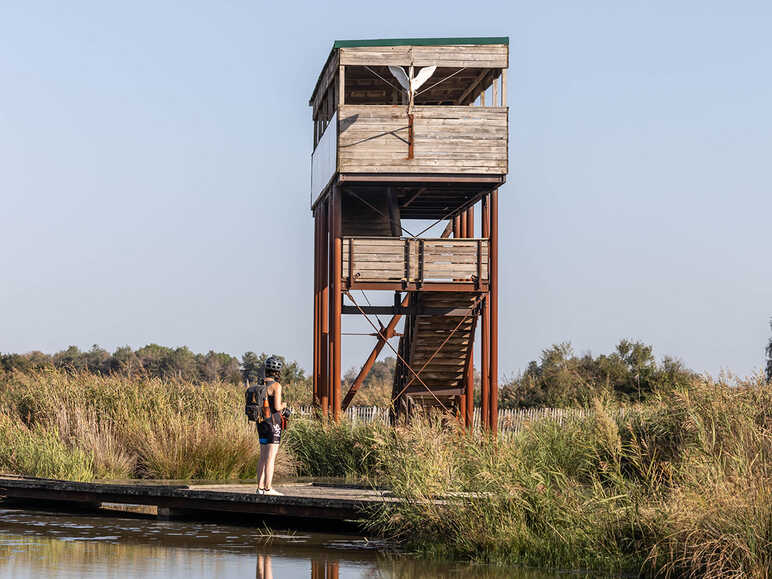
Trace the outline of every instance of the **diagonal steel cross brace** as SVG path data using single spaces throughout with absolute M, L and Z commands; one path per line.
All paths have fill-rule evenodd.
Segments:
M 351 403 L 354 397 L 366 378 L 383 348 L 387 340 L 394 336 L 394 332 L 398 323 L 401 318 L 401 314 L 395 314 L 385 329 L 381 326 L 381 331 L 378 336 L 378 340 L 376 344 L 342 402 L 342 412 L 345 412 Z M 452 233 L 452 227 L 453 223 L 451 219 L 441 235 L 441 238 L 449 238 Z M 409 294 L 407 294 L 401 303 L 401 307 L 406 308 L 409 304 Z
M 449 410 L 439 399 L 423 381 L 420 377 L 407 362 L 378 330 L 375 325 L 366 313 L 364 312 L 348 290 L 344 290 L 345 295 L 350 299 L 359 310 L 362 315 L 365 319 L 373 328 L 377 332 L 384 338 L 384 343 L 389 346 L 389 347 L 396 356 L 414 376 L 423 386 L 435 399 L 442 408 L 448 413 Z

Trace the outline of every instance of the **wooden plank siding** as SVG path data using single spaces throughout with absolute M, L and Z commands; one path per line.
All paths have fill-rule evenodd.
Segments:
M 488 281 L 488 239 L 418 239 L 363 237 L 344 237 L 342 256 L 342 276 L 344 281 L 404 281 L 413 282 L 436 281 Z
M 400 105 L 342 105 L 339 112 L 338 172 L 343 173 L 441 173 L 506 174 L 508 170 L 508 109 L 504 107 L 437 106 L 416 106 L 414 117 L 414 159 L 407 160 L 408 144 L 408 130 L 407 107 Z
M 452 46 L 395 46 L 373 47 L 348 47 L 339 49 L 339 61 L 341 65 L 396 66 L 408 66 L 413 65 L 419 67 L 435 65 L 441 67 L 459 67 L 508 68 L 508 45 L 454 45 Z

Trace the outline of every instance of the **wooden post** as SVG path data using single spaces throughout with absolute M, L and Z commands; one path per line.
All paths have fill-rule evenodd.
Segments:
M 342 289 L 341 284 L 342 270 L 342 193 L 341 186 L 336 184 L 332 188 L 331 249 L 332 269 L 331 314 L 331 365 L 332 370 L 331 387 L 331 395 L 333 420 L 340 421 L 341 409 L 341 321 Z
M 490 245 L 489 249 L 490 261 L 489 283 L 490 293 L 490 366 L 489 377 L 491 385 L 490 394 L 490 425 L 492 432 L 497 435 L 498 429 L 498 297 L 499 293 L 498 266 L 498 189 L 491 192 L 490 205 Z
M 507 104 L 506 85 L 506 81 L 507 69 L 503 69 L 501 76 L 501 106 L 506 108 Z
M 489 306 L 489 293 L 487 293 L 482 303 L 481 321 L 481 424 L 484 430 L 489 431 L 490 427 L 490 382 L 489 378 L 490 362 Z M 486 195 L 482 198 L 481 211 L 481 234 L 484 239 L 489 239 L 489 228 L 490 216 L 489 212 L 488 195 Z M 488 265 L 489 277 L 490 275 L 490 266 Z
M 345 66 L 340 64 L 339 68 L 337 97 L 338 95 L 337 108 L 339 108 L 345 104 Z

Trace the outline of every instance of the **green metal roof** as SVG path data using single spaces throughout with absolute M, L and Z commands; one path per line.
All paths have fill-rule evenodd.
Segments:
M 470 37 L 468 38 L 418 38 L 384 39 L 346 40 L 336 40 L 333 46 L 333 50 L 345 47 L 370 47 L 393 46 L 437 46 L 460 45 L 484 45 L 503 44 L 508 45 L 509 41 L 509 37 Z

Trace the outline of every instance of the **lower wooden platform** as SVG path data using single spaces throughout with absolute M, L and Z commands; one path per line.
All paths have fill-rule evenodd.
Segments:
M 94 507 L 107 503 L 118 505 L 142 505 L 155 506 L 159 517 L 210 515 L 236 515 L 241 514 L 260 517 L 274 517 L 336 521 L 354 521 L 366 517 L 368 510 L 395 500 L 384 491 L 307 483 L 280 484 L 275 487 L 284 496 L 256 495 L 256 485 L 241 484 L 193 485 L 158 484 L 126 484 L 103 482 L 79 482 L 0 475 L 0 494 L 6 498 L 50 503 L 57 502 Z

